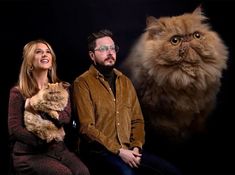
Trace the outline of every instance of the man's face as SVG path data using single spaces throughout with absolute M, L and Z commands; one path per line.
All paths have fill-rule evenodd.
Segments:
M 98 64 L 97 63 L 104 66 L 114 66 L 114 65 L 116 61 L 116 54 L 114 41 L 109 37 L 104 37 L 96 40 L 96 46 L 94 50 L 94 51 L 89 53 L 92 60 L 93 60 L 94 64 Z

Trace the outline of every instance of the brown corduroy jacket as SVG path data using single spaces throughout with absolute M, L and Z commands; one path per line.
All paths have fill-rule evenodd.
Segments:
M 87 71 L 75 79 L 74 83 L 73 92 L 74 101 L 76 109 L 77 110 L 80 124 L 80 130 L 81 134 L 86 136 L 91 142 L 95 141 L 99 143 L 115 154 L 117 154 L 121 147 L 130 149 L 134 147 L 143 148 L 145 132 L 144 131 L 144 120 L 136 92 L 131 81 L 124 75 L 116 69 L 113 69 L 117 77 L 115 82 L 116 86 L 116 98 L 114 95 L 107 81 L 104 80 L 104 77 L 92 64 L 88 71 Z

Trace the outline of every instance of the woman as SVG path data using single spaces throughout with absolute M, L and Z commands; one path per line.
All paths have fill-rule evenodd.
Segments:
M 53 83 L 60 82 L 56 74 L 56 56 L 51 46 L 44 40 L 36 40 L 28 43 L 24 46 L 23 53 L 23 60 L 20 71 L 18 84 L 10 90 L 8 117 L 8 124 L 10 139 L 13 143 L 12 152 L 12 158 L 15 171 L 19 174 L 29 174 L 52 175 L 60 174 L 61 175 L 89 175 L 89 171 L 83 162 L 73 153 L 68 150 L 63 141 L 52 141 L 48 143 L 27 130 L 24 124 L 24 110 L 30 108 L 30 99 L 41 89 L 45 87 L 49 83 Z M 67 105 L 63 111 L 59 112 L 59 118 L 56 126 L 61 127 L 65 124 L 69 123 L 71 115 L 71 109 L 70 102 L 69 99 Z

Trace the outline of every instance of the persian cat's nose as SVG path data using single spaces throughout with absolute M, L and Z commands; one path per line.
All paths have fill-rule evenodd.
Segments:
M 187 55 L 188 51 L 188 47 L 186 46 L 184 46 L 180 48 L 179 51 L 179 56 L 183 58 Z

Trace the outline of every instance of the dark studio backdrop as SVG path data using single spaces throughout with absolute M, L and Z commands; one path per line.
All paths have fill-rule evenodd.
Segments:
M 229 48 L 230 56 L 228 64 L 228 68 L 223 74 L 221 91 L 218 95 L 218 99 L 217 106 L 213 113 L 208 126 L 209 133 L 198 138 L 185 145 L 174 158 L 172 154 L 172 160 L 186 172 L 193 174 L 235 174 L 234 165 L 234 150 L 235 146 L 234 141 L 235 130 L 234 123 L 234 108 L 233 104 L 234 92 L 234 61 L 233 59 L 235 50 L 234 35 L 234 9 L 233 1 L 225 0 L 200 0 L 115 0 L 39 0 L 35 1 L 31 0 L 0 0 L 0 6 L 1 64 L 1 77 L 0 108 L 1 112 L 0 119 L 1 125 L 0 174 L 6 174 L 9 167 L 8 133 L 7 128 L 7 117 L 9 90 L 17 81 L 21 63 L 22 51 L 24 44 L 33 39 L 44 38 L 51 44 L 57 56 L 58 72 L 60 78 L 71 83 L 80 74 L 87 69 L 90 63 L 87 53 L 86 39 L 89 33 L 102 28 L 107 28 L 112 30 L 120 47 L 120 51 L 118 54 L 118 63 L 119 65 L 129 52 L 132 45 L 145 28 L 145 18 L 150 15 L 157 17 L 179 15 L 185 12 L 192 12 L 200 3 L 213 29 L 219 33 Z

